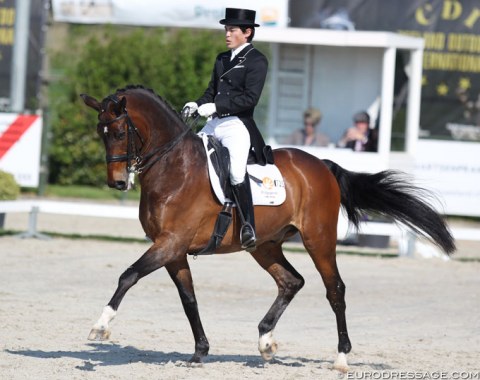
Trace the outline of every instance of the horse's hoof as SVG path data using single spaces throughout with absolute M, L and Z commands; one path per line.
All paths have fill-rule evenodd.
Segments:
M 90 333 L 88 337 L 88 340 L 100 341 L 104 341 L 109 339 L 111 333 L 110 330 L 106 329 L 97 329 L 93 328 Z
M 190 359 L 187 364 L 188 367 L 196 368 L 203 367 L 202 357 L 201 357 L 197 355 L 193 355 Z
M 259 344 L 258 348 L 260 352 L 262 357 L 265 361 L 269 361 L 272 360 L 276 353 L 278 348 L 278 344 L 276 342 L 273 338 L 273 336 L 272 332 L 269 332 L 269 333 L 262 335 L 259 340 Z
M 348 364 L 347 363 L 346 354 L 344 353 L 339 353 L 333 365 L 333 369 L 337 370 L 342 373 L 347 373 L 349 370 Z
M 269 361 L 273 359 L 277 351 L 278 347 L 277 343 L 273 343 L 268 349 L 262 352 L 261 353 L 262 358 L 266 361 Z

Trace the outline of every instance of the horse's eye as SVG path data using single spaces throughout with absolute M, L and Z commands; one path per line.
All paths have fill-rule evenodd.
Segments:
M 119 140 L 123 140 L 125 138 L 126 134 L 124 131 L 119 132 L 115 133 L 114 138 L 115 136 L 115 139 Z

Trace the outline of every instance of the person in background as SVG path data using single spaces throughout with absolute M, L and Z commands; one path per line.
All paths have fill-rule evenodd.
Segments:
M 285 144 L 295 145 L 314 146 L 328 146 L 330 139 L 324 134 L 318 131 L 322 116 L 321 112 L 315 108 L 310 108 L 305 111 L 303 115 L 303 119 L 304 127 L 295 131 L 289 136 L 285 139 Z
M 355 114 L 353 118 L 354 126 L 347 129 L 340 140 L 338 141 L 337 146 L 341 148 L 348 148 L 357 151 L 376 152 L 378 143 L 378 134 L 376 129 L 370 129 L 370 117 L 368 113 L 364 111 L 362 111 Z

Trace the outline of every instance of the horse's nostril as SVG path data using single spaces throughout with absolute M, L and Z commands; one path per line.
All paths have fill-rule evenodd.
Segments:
M 126 182 L 124 181 L 115 181 L 114 184 L 114 188 L 118 190 L 124 190 L 126 187 Z

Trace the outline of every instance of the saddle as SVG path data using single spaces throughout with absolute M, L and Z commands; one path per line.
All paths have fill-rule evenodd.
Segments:
M 206 150 L 210 177 L 212 181 L 212 170 L 216 175 L 216 183 L 218 183 L 220 189 L 215 189 L 214 182 L 211 182 L 215 192 L 223 207 L 217 218 L 213 232 L 206 246 L 200 251 L 192 254 L 196 256 L 214 254 L 216 249 L 219 247 L 232 221 L 233 193 L 232 187 L 230 181 L 230 157 L 228 149 L 221 144 L 215 137 L 200 133 L 199 136 L 203 141 L 204 146 Z M 277 167 L 275 167 L 277 178 L 274 182 L 269 177 L 267 183 L 269 188 L 260 192 L 263 197 L 264 204 L 279 204 L 283 202 L 285 198 L 285 193 L 283 181 Z M 199 117 L 197 111 L 191 116 L 188 108 L 183 108 L 181 117 L 189 129 L 195 130 Z M 273 164 L 273 153 L 270 146 L 265 146 L 263 152 L 264 164 Z M 251 165 L 259 163 L 256 154 L 250 150 L 247 165 L 259 167 L 259 165 Z M 249 173 L 250 179 L 260 187 L 263 187 L 264 181 L 256 177 Z M 273 182 L 277 188 L 282 188 L 283 192 L 283 196 L 277 192 L 271 192 Z M 262 178 L 263 173 L 259 173 L 258 177 Z M 272 201 L 274 193 L 276 200 Z M 268 165 L 272 167 L 275 165 Z
M 209 172 L 212 188 L 219 201 L 223 207 L 217 218 L 213 232 L 207 246 L 193 255 L 202 255 L 213 254 L 221 243 L 230 225 L 232 219 L 233 193 L 230 181 L 230 158 L 228 149 L 221 144 L 217 139 L 212 136 L 200 133 L 198 137 L 202 138 L 207 157 L 209 168 Z M 247 164 L 248 177 L 252 185 L 252 197 L 256 205 L 280 205 L 285 199 L 285 191 L 283 179 L 278 169 L 275 165 L 262 165 L 256 164 L 255 154 L 250 154 Z M 271 155 L 269 161 L 273 162 L 273 154 L 270 147 L 268 151 L 264 153 Z

